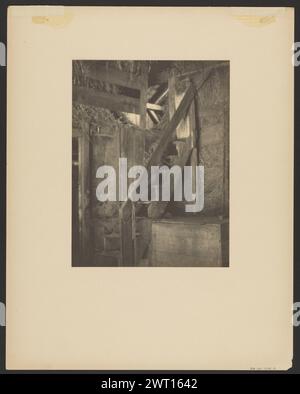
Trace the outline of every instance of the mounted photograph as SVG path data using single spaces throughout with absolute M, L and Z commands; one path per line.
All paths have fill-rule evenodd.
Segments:
M 215 61 L 175 61 L 73 60 L 72 71 L 72 267 L 229 267 L 229 96 L 230 62 L 225 60 Z

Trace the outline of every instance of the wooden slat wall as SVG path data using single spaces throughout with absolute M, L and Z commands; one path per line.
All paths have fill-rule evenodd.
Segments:
M 138 258 L 136 244 L 137 244 L 135 222 L 135 213 L 134 206 L 130 200 L 125 205 L 125 207 L 120 209 L 120 223 L 121 245 L 121 266 L 132 266 L 136 264 Z M 127 158 L 127 164 L 129 168 L 135 165 L 142 165 L 144 162 L 145 138 L 145 134 L 142 132 L 133 128 L 125 128 L 120 131 L 120 155 Z M 128 180 L 128 185 L 130 184 L 130 180 Z

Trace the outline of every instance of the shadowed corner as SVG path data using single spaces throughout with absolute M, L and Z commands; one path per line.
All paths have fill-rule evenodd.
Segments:
M 4 43 L 0 42 L 0 66 L 5 67 L 6 65 L 6 48 Z
M 6 323 L 5 325 L 5 304 L 1 302 L 0 303 L 0 326 L 5 327 Z

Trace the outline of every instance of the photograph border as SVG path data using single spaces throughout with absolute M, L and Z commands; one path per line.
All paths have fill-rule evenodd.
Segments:
M 296 1 L 221 1 L 156 1 L 140 2 L 128 1 L 124 2 L 118 1 L 64 1 L 60 2 L 48 0 L 33 1 L 12 1 L 2 0 L 0 6 L 0 42 L 7 43 L 6 31 L 7 25 L 7 7 L 11 5 L 33 5 L 100 6 L 118 6 L 122 5 L 131 6 L 209 6 L 278 6 L 295 7 L 295 42 L 300 42 L 299 22 L 300 18 L 300 3 Z M 1 66 L 0 71 L 0 101 L 1 109 L 0 126 L 1 150 L 0 154 L 1 160 L 0 174 L 1 186 L 0 215 L 1 228 L 0 289 L 0 301 L 5 304 L 6 280 L 6 256 L 5 252 L 6 238 L 6 128 L 6 67 Z M 294 352 L 293 367 L 287 371 L 202 371 L 153 371 L 103 371 L 69 370 L 33 371 L 40 375 L 67 374 L 72 375 L 95 375 L 104 374 L 108 376 L 116 375 L 118 379 L 135 375 L 149 374 L 157 376 L 164 374 L 169 375 L 220 374 L 300 374 L 300 364 L 299 360 L 300 346 L 299 337 L 300 327 L 294 327 Z M 299 131 L 300 127 L 300 112 L 295 110 L 294 129 L 294 199 L 295 203 L 294 212 L 294 301 L 300 301 L 300 245 L 297 241 L 300 235 L 299 224 L 299 210 L 300 186 L 300 158 L 298 154 L 300 147 Z M 29 375 L 34 372 L 21 370 L 15 371 L 5 369 L 5 327 L 0 327 L 0 374 L 12 375 L 17 373 Z M 295 67 L 295 97 L 294 108 L 300 108 L 300 67 Z M 99 381 L 99 377 L 92 377 L 94 382 Z M 71 382 L 77 384 L 73 376 Z

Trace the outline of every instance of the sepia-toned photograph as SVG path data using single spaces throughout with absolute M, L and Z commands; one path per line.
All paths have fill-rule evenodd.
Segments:
M 97 61 L 73 60 L 72 183 L 72 265 L 108 267 L 126 266 L 145 267 L 220 267 L 229 266 L 229 61 Z
M 223 7 L 9 6 L 7 12 L 7 106 L 4 110 L 7 160 L 3 161 L 6 173 L 6 250 L 3 269 L 6 280 L 3 306 L 0 310 L 5 335 L 3 365 L 8 372 L 61 371 L 96 374 L 99 389 L 123 388 L 132 392 L 136 386 L 163 388 L 198 387 L 199 381 L 176 379 L 106 379 L 102 372 L 180 372 L 287 371 L 295 370 L 293 333 L 299 322 L 299 309 L 293 299 L 294 218 L 294 115 L 295 99 L 294 74 L 300 52 L 295 44 L 295 10 L 291 7 Z

